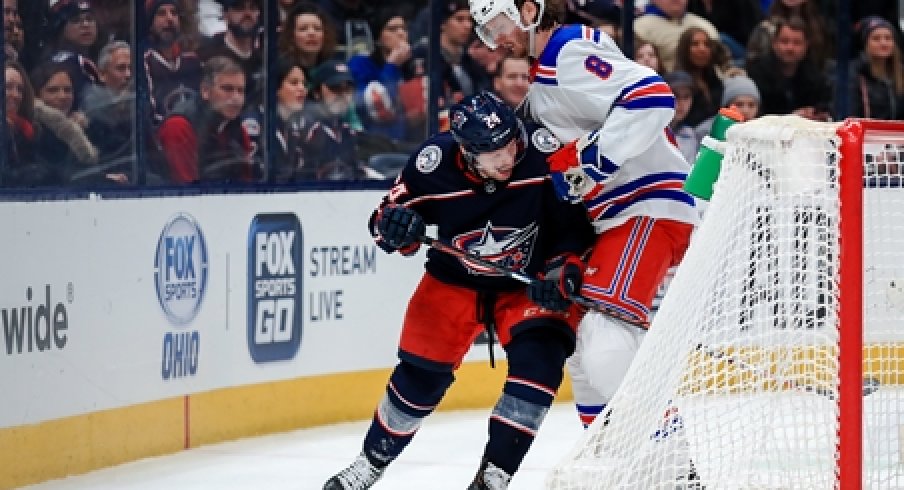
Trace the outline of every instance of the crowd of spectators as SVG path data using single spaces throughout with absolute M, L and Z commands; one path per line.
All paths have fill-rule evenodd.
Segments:
M 6 111 L 6 159 L 0 163 L 0 186 L 12 187 L 134 184 L 136 141 L 141 141 L 148 185 L 239 182 L 298 182 L 314 180 L 390 179 L 426 134 L 430 7 L 428 1 L 370 2 L 363 0 L 278 0 L 277 59 L 267 60 L 268 27 L 260 0 L 143 0 L 134 3 L 147 21 L 143 52 L 133 53 L 133 4 L 108 0 L 4 0 Z M 832 120 L 838 32 L 824 12 L 833 12 L 837 0 L 637 0 L 632 57 L 664 76 L 676 94 L 676 115 L 671 128 L 688 159 L 719 108 L 740 103 L 751 117 L 763 114 L 795 114 L 815 120 Z M 493 90 L 512 106 L 519 106 L 529 87 L 530 61 L 487 49 L 476 37 L 466 0 L 440 0 L 438 109 L 442 129 L 444 108 L 481 89 Z M 864 0 L 853 5 L 850 116 L 904 120 L 904 75 L 896 1 Z M 566 2 L 569 22 L 598 27 L 620 43 L 621 4 L 620 0 L 545 0 Z M 143 63 L 141 86 L 148 100 L 136 101 L 135 58 Z M 266 74 L 275 79 L 276 107 L 267 107 Z M 148 107 L 148 122 L 136 125 L 136 107 Z
M 713 118 L 721 108 L 735 106 L 749 119 L 764 115 L 793 114 L 816 121 L 829 121 L 844 117 L 865 117 L 896 120 L 904 120 L 902 78 L 903 70 L 900 46 L 902 40 L 897 2 L 890 0 L 868 0 L 852 2 L 847 37 L 852 40 L 847 99 L 851 105 L 847 114 L 836 114 L 834 110 L 839 88 L 837 83 L 838 63 L 837 0 L 635 0 L 633 59 L 652 68 L 666 79 L 676 96 L 676 112 L 671 128 L 685 157 L 692 163 L 699 143 L 708 132 Z M 597 19 L 593 25 L 613 32 L 619 42 L 620 0 L 567 0 L 581 9 L 594 12 L 592 16 L 585 13 L 580 17 Z

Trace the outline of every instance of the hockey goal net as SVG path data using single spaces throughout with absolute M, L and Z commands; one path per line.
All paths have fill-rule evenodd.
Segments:
M 904 124 L 875 121 L 815 123 L 788 116 L 767 117 L 733 127 L 715 192 L 691 246 L 619 391 L 572 451 L 554 469 L 546 482 L 551 489 L 860 489 L 904 489 L 904 187 Z

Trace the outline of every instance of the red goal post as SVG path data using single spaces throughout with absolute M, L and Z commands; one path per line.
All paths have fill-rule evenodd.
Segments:
M 731 128 L 722 171 L 701 225 L 622 386 L 600 418 L 550 474 L 546 484 L 550 489 L 655 488 L 791 488 L 904 489 L 904 123 L 870 120 L 848 120 L 841 123 L 816 123 L 793 116 L 770 116 Z

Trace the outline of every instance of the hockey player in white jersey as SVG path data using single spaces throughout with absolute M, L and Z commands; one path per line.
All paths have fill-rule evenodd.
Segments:
M 598 235 L 594 249 L 584 264 L 571 263 L 559 269 L 563 294 L 581 293 L 615 315 L 588 311 L 579 328 L 576 353 L 568 360 L 577 408 L 583 424 L 589 425 L 612 397 L 632 361 L 646 330 L 632 324 L 648 324 L 653 297 L 668 269 L 681 261 L 698 218 L 693 198 L 681 188 L 690 168 L 678 149 L 668 127 L 674 111 L 674 96 L 665 81 L 653 71 L 626 58 L 612 39 L 602 31 L 579 25 L 561 25 L 564 12 L 563 0 L 469 0 L 478 35 L 490 47 L 533 58 L 532 79 L 524 109 L 533 118 L 544 124 L 562 141 L 571 142 L 549 157 L 550 169 L 560 199 L 584 203 Z

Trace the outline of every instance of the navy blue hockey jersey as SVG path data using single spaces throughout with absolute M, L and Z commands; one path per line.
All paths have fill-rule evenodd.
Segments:
M 507 182 L 485 181 L 469 171 L 465 159 L 451 133 L 444 132 L 431 137 L 416 151 L 369 221 L 371 232 L 384 250 L 393 251 L 380 238 L 374 224 L 374 218 L 382 207 L 391 204 L 404 205 L 418 212 L 428 225 L 436 225 L 439 239 L 511 269 L 535 276 L 542 270 L 546 260 L 566 252 L 581 254 L 592 242 L 594 234 L 583 206 L 565 203 L 557 199 L 548 175 L 547 156 L 562 144 L 545 128 L 527 125 L 527 146 Z M 484 267 L 432 249 L 427 254 L 426 270 L 441 281 L 482 291 L 500 291 L 515 290 L 525 285 Z

